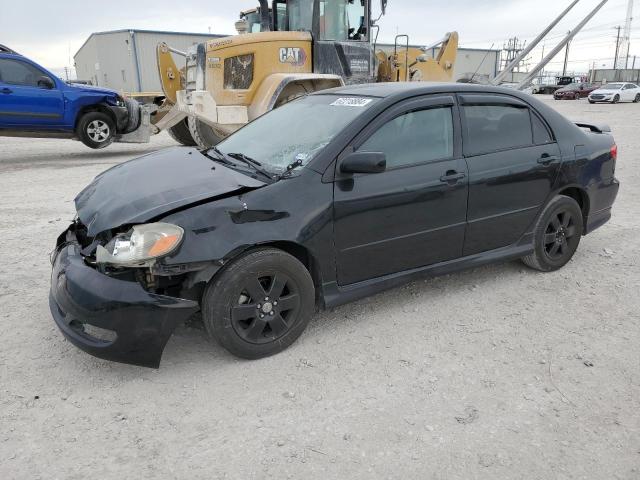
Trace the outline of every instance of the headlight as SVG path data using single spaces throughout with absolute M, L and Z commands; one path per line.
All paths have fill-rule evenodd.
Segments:
M 120 96 L 116 96 L 118 97 L 107 99 L 107 103 L 119 107 L 126 107 L 126 101 Z
M 163 223 L 154 223 L 143 225 L 135 226 L 127 233 L 118 235 L 109 242 L 106 247 L 98 246 L 96 254 L 97 263 L 134 267 L 146 267 L 154 263 L 156 259 L 167 255 L 176 250 L 183 238 L 184 230 L 179 226 Z

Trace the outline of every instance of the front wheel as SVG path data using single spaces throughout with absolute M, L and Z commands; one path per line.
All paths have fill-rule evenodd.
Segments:
M 634 100 L 634 103 L 640 103 L 640 94 L 637 94 Z
M 77 134 L 80 140 L 87 146 L 93 149 L 100 149 L 109 146 L 114 140 L 116 132 L 116 127 L 114 122 L 108 114 L 101 112 L 88 112 L 81 117 L 77 127 Z
M 534 230 L 534 252 L 528 256 L 522 259 L 525 264 L 534 269 L 545 272 L 555 271 L 563 267 L 571 260 L 579 245 L 583 231 L 583 218 L 581 208 L 574 199 L 566 196 L 558 195 L 547 206 L 538 220 Z
M 209 335 L 235 356 L 247 359 L 258 359 L 276 354 L 290 346 L 304 331 L 313 313 L 315 306 L 315 291 L 312 279 L 307 269 L 294 257 L 280 250 L 268 248 L 254 251 L 243 256 L 229 265 L 224 271 L 210 282 L 203 296 L 203 320 Z
M 612 101 L 613 104 L 617 104 L 620 100 L 620 96 L 619 95 L 615 95 L 615 96 Z

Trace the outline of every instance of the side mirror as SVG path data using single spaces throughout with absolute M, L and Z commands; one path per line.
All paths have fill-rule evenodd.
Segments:
M 340 166 L 340 172 L 350 174 L 359 173 L 372 174 L 381 173 L 386 170 L 386 154 L 379 152 L 355 152 L 346 157 L 342 162 Z
M 37 85 L 39 88 L 52 89 L 56 86 L 52 79 L 47 76 L 40 76 L 37 82 Z

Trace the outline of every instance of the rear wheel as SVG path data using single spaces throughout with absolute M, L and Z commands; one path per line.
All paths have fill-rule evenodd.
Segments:
M 181 144 L 185 146 L 190 146 L 192 147 L 197 145 L 192 136 L 189 127 L 187 117 L 172 127 L 167 130 L 169 135 L 176 141 Z
M 296 258 L 280 250 L 274 249 L 261 249 L 247 254 L 232 263 L 208 285 L 203 298 L 203 318 L 208 334 L 234 355 L 248 359 L 257 359 L 276 354 L 290 346 L 304 331 L 314 311 L 315 288 L 309 272 Z
M 100 149 L 109 146 L 114 140 L 116 132 L 116 125 L 110 116 L 105 113 L 95 111 L 84 114 L 78 122 L 77 130 L 77 134 L 80 140 L 87 146 L 93 149 Z
M 576 93 L 574 96 L 574 100 L 580 100 L 581 96 L 580 93 Z
M 558 270 L 568 263 L 575 253 L 579 245 L 583 231 L 583 218 L 581 208 L 575 200 L 569 197 L 560 195 L 554 198 L 547 206 L 539 218 L 534 230 L 534 252 L 521 260 L 528 266 L 539 271 L 548 272 Z
M 210 126 L 194 117 L 188 117 L 187 121 L 188 123 L 190 133 L 197 146 L 202 149 L 207 149 L 216 145 L 222 141 L 223 137 L 217 134 Z

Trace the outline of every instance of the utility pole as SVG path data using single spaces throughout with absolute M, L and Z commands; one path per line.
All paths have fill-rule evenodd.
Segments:
M 617 29 L 617 31 L 616 50 L 615 54 L 614 65 L 614 70 L 617 70 L 618 68 L 619 51 L 620 47 L 620 38 L 621 26 L 616 26 L 618 27 L 613 27 Z
M 566 76 L 567 72 L 568 62 L 569 54 L 569 50 L 571 42 L 572 41 L 568 41 L 566 46 L 565 55 L 564 65 L 563 72 L 563 76 Z M 569 31 L 568 34 L 569 36 L 571 33 L 571 31 Z
M 630 49 L 631 31 L 633 16 L 633 8 L 634 0 L 628 0 L 627 10 L 623 32 L 620 41 L 618 56 L 618 61 L 617 63 L 620 68 L 628 68 Z

